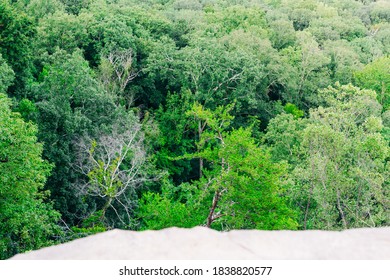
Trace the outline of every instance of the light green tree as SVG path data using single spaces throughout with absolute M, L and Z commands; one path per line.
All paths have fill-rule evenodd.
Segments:
M 382 104 L 384 112 L 390 108 L 390 57 L 382 57 L 365 66 L 363 70 L 355 72 L 355 83 L 362 88 L 376 90 L 378 102 Z
M 47 201 L 49 193 L 41 191 L 47 178 L 53 166 L 42 159 L 42 144 L 37 143 L 37 127 L 33 124 L 24 122 L 18 113 L 13 113 L 10 108 L 11 102 L 4 94 L 0 94 L 0 258 L 3 259 L 24 251 L 36 249 L 53 244 L 55 240 L 60 234 L 60 230 L 56 223 L 60 217 L 59 213 L 53 210 L 51 203 Z
M 297 228 L 294 211 L 288 207 L 281 179 L 285 174 L 285 165 L 273 163 L 267 151 L 257 145 L 251 135 L 251 128 L 241 128 L 230 132 L 228 128 L 233 118 L 229 113 L 234 106 L 219 107 L 214 111 L 206 109 L 196 102 L 187 114 L 204 123 L 204 129 L 197 144 L 199 152 L 185 155 L 181 158 L 202 158 L 205 160 L 202 178 L 190 184 L 182 184 L 176 194 L 168 189 L 161 195 L 147 194 L 144 198 L 144 204 L 141 208 L 143 217 L 148 217 L 147 225 L 161 227 L 161 224 L 157 222 L 164 213 L 158 210 L 169 208 L 180 212 L 181 217 L 187 217 L 186 222 L 181 224 L 182 219 L 176 220 L 176 226 L 201 225 L 221 230 L 250 228 L 263 229 L 293 229 Z

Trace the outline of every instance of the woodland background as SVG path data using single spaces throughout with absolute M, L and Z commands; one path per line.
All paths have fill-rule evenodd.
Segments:
M 0 0 L 0 258 L 5 259 L 17 253 L 70 240 L 114 228 L 137 230 L 158 229 L 172 226 L 187 227 L 202 225 L 218 230 L 241 229 L 312 229 L 335 230 L 359 227 L 390 226 L 389 147 L 390 127 L 390 2 L 366 0 L 113 0 Z

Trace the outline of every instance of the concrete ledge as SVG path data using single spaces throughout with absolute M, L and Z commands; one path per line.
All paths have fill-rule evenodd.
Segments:
M 118 260 L 132 259 L 136 260 L 155 259 L 177 259 L 181 260 L 204 259 L 267 259 L 284 260 L 301 259 L 305 260 L 314 259 L 320 260 L 327 259 L 349 259 L 353 260 L 366 259 L 385 259 L 390 260 L 390 228 L 379 228 L 353 229 L 339 232 L 321 231 L 270 231 L 248 230 L 235 230 L 228 232 L 220 232 L 201 227 L 197 227 L 192 229 L 170 228 L 158 231 L 148 231 L 138 232 L 121 230 L 117 229 L 58 245 L 14 256 L 12 260 Z

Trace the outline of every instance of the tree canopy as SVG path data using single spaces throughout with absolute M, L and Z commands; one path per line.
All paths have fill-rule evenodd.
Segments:
M 1 259 L 20 252 L 114 228 L 138 230 L 159 229 L 170 226 L 207 226 L 218 230 L 241 229 L 337 229 L 390 226 L 389 194 L 390 88 L 390 11 L 388 1 L 322 0 L 116 0 L 0 0 L 0 191 L 0 235 Z

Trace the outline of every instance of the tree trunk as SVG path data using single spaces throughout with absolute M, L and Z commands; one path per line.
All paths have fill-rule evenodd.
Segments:
M 341 216 L 344 228 L 347 229 L 347 223 L 345 217 L 345 215 L 342 209 L 340 201 L 340 194 L 338 188 L 337 190 L 337 207 Z
M 307 220 L 309 208 L 310 208 L 311 200 L 313 193 L 314 185 L 312 185 L 310 189 L 309 195 L 308 202 L 306 206 L 305 214 L 304 219 L 304 228 L 306 231 L 307 227 Z
M 210 228 L 212 223 L 214 220 L 214 215 L 216 207 L 217 207 L 220 196 L 220 191 L 217 190 L 214 195 L 214 196 L 211 209 L 210 210 L 207 220 L 207 227 Z
M 102 209 L 102 212 L 100 217 L 100 221 L 104 224 L 105 215 L 107 210 L 110 206 L 112 202 L 112 197 L 109 197 L 109 198 L 105 204 Z
M 202 178 L 203 176 L 203 158 L 199 158 L 199 178 Z M 201 121 L 199 121 L 198 124 L 198 134 L 199 140 L 200 142 L 202 132 L 202 128 Z

